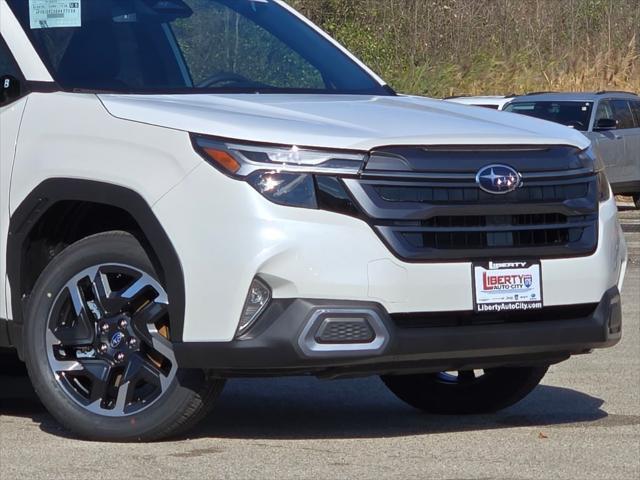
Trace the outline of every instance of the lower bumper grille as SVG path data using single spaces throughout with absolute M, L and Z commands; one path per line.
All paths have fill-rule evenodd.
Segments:
M 369 323 L 365 318 L 358 318 L 350 319 L 346 318 L 340 319 L 335 319 L 327 318 L 321 325 L 316 335 L 316 342 L 320 344 L 330 344 L 371 343 L 375 338 L 375 333 Z
M 401 224 L 391 227 L 394 232 L 401 235 L 404 240 L 415 249 L 440 249 L 445 250 L 499 248 L 560 247 L 579 242 L 598 218 L 593 216 L 583 216 L 569 217 L 558 214 L 537 214 L 539 215 L 485 216 L 435 217 L 424 222 Z

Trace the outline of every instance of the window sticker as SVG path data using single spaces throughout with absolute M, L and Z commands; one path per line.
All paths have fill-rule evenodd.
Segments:
M 81 27 L 81 1 L 57 0 L 29 0 L 30 29 L 37 29 L 52 28 Z

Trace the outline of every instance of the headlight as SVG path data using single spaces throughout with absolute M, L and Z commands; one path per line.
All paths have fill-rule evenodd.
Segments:
M 246 181 L 270 201 L 282 205 L 309 208 L 318 208 L 315 174 L 333 176 L 347 176 L 359 174 L 364 165 L 366 154 L 347 151 L 325 151 L 295 147 L 284 147 L 264 146 L 224 142 L 193 135 L 192 139 L 195 148 L 206 161 L 224 173 L 236 179 Z
M 312 150 L 295 146 L 287 147 L 260 146 L 256 145 L 229 143 L 214 140 L 204 137 L 194 136 L 193 141 L 196 148 L 207 161 L 231 176 L 245 178 L 256 171 L 265 170 L 294 173 L 310 173 L 355 175 L 359 173 L 364 164 L 365 154 L 349 152 Z

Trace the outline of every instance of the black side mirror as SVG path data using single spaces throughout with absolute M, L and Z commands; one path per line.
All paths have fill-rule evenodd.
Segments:
M 16 77 L 9 75 L 4 75 L 0 77 L 0 106 L 8 104 L 17 99 L 21 96 L 21 90 L 22 90 L 20 82 Z
M 602 118 L 598 120 L 594 129 L 596 131 L 602 131 L 615 130 L 617 127 L 617 122 L 615 119 L 607 118 Z

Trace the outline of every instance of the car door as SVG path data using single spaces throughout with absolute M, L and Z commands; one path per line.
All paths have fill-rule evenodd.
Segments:
M 617 121 L 611 99 L 604 99 L 599 101 L 596 110 L 593 126 L 593 131 L 588 134 L 593 143 L 595 150 L 605 164 L 608 178 L 615 190 L 617 185 L 624 180 L 624 175 L 621 166 L 624 158 L 625 152 L 624 138 L 617 129 L 598 131 L 597 126 L 600 119 L 613 119 Z
M 639 102 L 623 99 L 617 99 L 612 101 L 615 117 L 618 122 L 618 134 L 622 136 L 625 145 L 624 154 L 619 163 L 618 168 L 623 179 L 620 186 L 620 193 L 637 193 L 640 189 L 639 182 L 640 184 L 640 121 L 634 113 L 634 104 Z
M 6 261 L 6 248 L 9 219 L 9 194 L 11 175 L 20 123 L 26 102 L 26 97 L 20 95 L 20 88 L 24 88 L 24 82 L 21 74 L 3 38 L 0 36 L 0 318 L 8 318 L 7 300 Z

